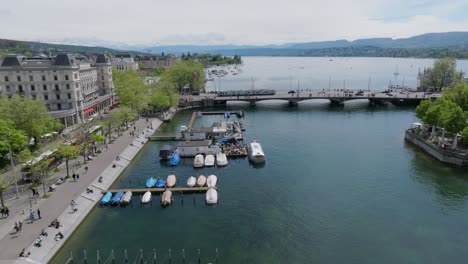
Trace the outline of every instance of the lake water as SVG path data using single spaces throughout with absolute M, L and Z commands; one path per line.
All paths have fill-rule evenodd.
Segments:
M 150 260 L 154 248 L 157 253 L 158 263 L 168 263 L 170 248 L 173 263 L 182 263 L 182 249 L 185 249 L 186 263 L 197 263 L 199 249 L 202 263 L 214 262 L 218 249 L 218 263 L 454 263 L 464 263 L 468 257 L 468 173 L 464 170 L 444 165 L 404 142 L 404 130 L 416 119 L 413 108 L 387 107 L 369 107 L 366 101 L 348 101 L 344 107 L 330 107 L 327 101 L 300 102 L 299 107 L 288 107 L 286 102 L 259 102 L 255 108 L 245 104 L 227 105 L 228 109 L 242 109 L 247 113 L 244 121 L 246 142 L 255 139 L 262 143 L 267 157 L 266 166 L 257 168 L 250 166 L 246 159 L 231 160 L 226 168 L 192 169 L 192 159 L 184 159 L 175 171 L 182 186 L 190 175 L 218 175 L 219 205 L 205 206 L 203 194 L 175 195 L 173 205 L 167 208 L 160 208 L 157 196 L 152 206 L 140 206 L 138 197 L 134 197 L 133 205 L 125 208 L 117 207 L 95 208 L 65 244 L 51 263 L 65 263 L 72 250 L 75 260 L 81 260 L 83 250 L 87 251 L 89 263 L 95 263 L 97 249 L 104 261 L 113 249 L 122 264 L 123 251 L 127 250 L 130 261 L 134 261 L 138 251 L 142 249 L 145 260 Z M 113 187 L 142 187 L 149 176 L 164 177 L 173 172 L 166 164 L 161 164 L 157 159 L 158 151 L 166 142 L 149 142 Z M 294 58 L 245 58 L 244 72 L 233 79 L 247 73 L 251 63 L 276 65 L 279 69 L 293 63 Z M 164 132 L 174 131 L 187 123 L 191 112 L 182 112 L 171 122 L 160 128 Z M 274 71 L 256 70 L 262 73 L 257 82 L 267 84 L 274 75 Z M 209 126 L 220 118 L 211 116 L 198 121 Z M 296 58 L 299 66 L 308 61 L 321 58 Z M 363 65 L 365 60 L 385 62 L 385 59 L 359 59 Z M 361 76 L 367 86 L 368 75 Z M 405 69 L 399 62 L 400 73 Z M 419 66 L 414 59 L 413 68 Z

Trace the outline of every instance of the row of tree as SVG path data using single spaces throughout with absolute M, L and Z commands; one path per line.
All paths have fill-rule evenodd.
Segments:
M 241 64 L 242 62 L 241 56 L 237 55 L 232 56 L 224 56 L 220 54 L 198 53 L 190 54 L 190 52 L 188 52 L 186 56 L 183 52 L 181 56 L 182 60 L 189 60 L 201 62 L 204 66 L 216 65 L 237 64 Z
M 456 59 L 448 57 L 446 58 L 442 58 L 435 61 L 433 67 L 425 69 L 423 73 L 419 75 L 420 85 L 420 89 L 424 91 L 433 91 L 440 92 L 445 88 L 453 86 L 463 79 L 463 72 L 457 72 L 456 67 Z

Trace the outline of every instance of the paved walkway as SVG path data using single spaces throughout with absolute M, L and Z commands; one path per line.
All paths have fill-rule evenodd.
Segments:
M 29 213 L 29 202 L 27 197 L 22 197 L 18 200 L 27 200 L 23 210 L 27 213 L 9 217 L 7 221 L 3 221 L 0 227 L 0 263 L 47 263 L 99 200 L 102 196 L 100 191 L 108 188 L 130 162 L 147 141 L 146 135 L 154 133 L 162 122 L 156 119 L 151 121 L 153 129 L 147 129 L 150 124 L 144 119 L 140 119 L 136 123 L 137 130 L 145 131 L 145 134 L 136 138 L 129 135 L 130 130 L 126 132 L 97 157 L 87 165 L 89 169 L 86 174 L 83 169 L 74 172 L 80 173 L 80 179 L 76 181 L 71 180 L 59 185 L 50 198 L 46 199 L 40 199 L 37 204 L 33 204 L 33 210 L 40 209 L 42 218 L 31 223 L 28 219 Z M 43 238 L 42 247 L 38 248 L 33 245 L 43 228 L 49 235 Z M 12 231 L 15 221 L 23 221 L 23 232 L 19 236 Z M 25 248 L 32 253 L 29 257 L 17 259 L 20 251 Z M 58 219 L 62 226 L 58 229 L 47 227 L 54 219 Z M 73 213 L 69 205 L 72 198 L 78 205 L 78 211 Z M 65 237 L 63 240 L 55 241 L 54 237 L 59 230 Z M 85 193 L 87 186 L 95 191 L 91 194 Z M 103 177 L 102 183 L 98 182 L 99 175 Z M 116 160 L 117 155 L 122 158 Z M 114 169 L 113 164 L 117 165 Z

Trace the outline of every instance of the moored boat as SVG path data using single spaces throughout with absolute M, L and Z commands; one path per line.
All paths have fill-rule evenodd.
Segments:
M 100 202 L 101 205 L 107 205 L 110 201 L 112 197 L 112 193 L 111 192 L 107 192 L 102 198 Z
M 166 185 L 166 180 L 162 179 L 158 179 L 156 182 L 156 187 L 159 188 L 164 188 Z
M 204 156 L 200 154 L 199 154 L 197 155 L 196 155 L 194 159 L 193 166 L 195 168 L 200 168 L 204 166 Z
M 175 153 L 174 152 L 169 161 L 169 165 L 172 166 L 178 166 L 180 162 L 180 158 L 179 154 Z
M 131 191 L 127 191 L 122 197 L 120 200 L 120 204 L 122 205 L 130 203 L 132 197 L 132 193 Z
M 248 145 L 249 155 L 249 160 L 253 163 L 263 163 L 266 161 L 264 152 L 263 151 L 262 147 L 259 142 L 253 141 Z
M 226 154 L 222 153 L 218 153 L 217 155 L 216 153 L 216 162 L 217 166 L 222 167 L 220 166 L 225 166 L 229 163 L 228 162 Z
M 111 205 L 118 205 L 120 201 L 120 200 L 124 195 L 124 193 L 122 192 L 117 192 L 112 198 L 110 202 Z
M 215 162 L 215 157 L 213 155 L 209 154 L 210 155 L 206 155 L 205 160 L 205 164 L 203 164 L 207 167 L 209 167 L 214 166 Z
M 165 145 L 160 149 L 159 154 L 159 156 L 160 160 L 167 160 L 171 158 L 173 151 L 173 147 L 170 145 Z
M 195 186 L 197 181 L 195 177 L 191 176 L 190 176 L 187 181 L 187 186 L 189 187 L 193 187 Z
M 172 200 L 172 192 L 169 190 L 165 190 L 167 191 L 164 191 L 161 197 L 161 205 L 163 206 L 167 206 L 171 204 Z
M 209 175 L 207 178 L 207 187 L 212 188 L 216 187 L 217 179 L 218 178 L 214 175 Z
M 206 177 L 204 175 L 200 175 L 197 180 L 196 185 L 199 187 L 203 187 L 206 183 Z
M 218 194 L 216 190 L 214 189 L 209 189 L 206 194 L 206 203 L 209 204 L 216 204 L 218 201 Z
M 145 184 L 146 188 L 151 188 L 155 186 L 156 185 L 156 181 L 158 181 L 154 178 L 152 177 L 148 179 L 147 179 Z
M 152 196 L 150 191 L 146 191 L 148 192 L 145 192 L 141 199 L 141 203 L 149 203 L 151 200 Z
M 175 186 L 176 184 L 176 176 L 174 175 L 170 175 L 167 177 L 167 181 L 166 186 L 170 188 Z

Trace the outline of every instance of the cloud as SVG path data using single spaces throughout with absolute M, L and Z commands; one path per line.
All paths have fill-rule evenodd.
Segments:
M 5 16 L 10 15 L 12 14 L 10 10 L 6 9 L 0 9 L 0 16 Z

